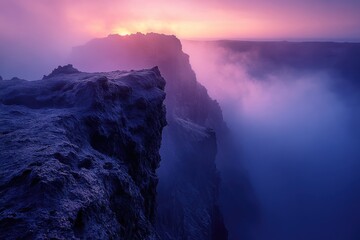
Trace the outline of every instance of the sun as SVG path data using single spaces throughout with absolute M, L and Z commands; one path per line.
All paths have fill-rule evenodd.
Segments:
M 121 27 L 117 28 L 116 28 L 112 31 L 115 33 L 121 35 L 119 36 L 123 36 L 130 35 L 131 33 L 128 29 Z

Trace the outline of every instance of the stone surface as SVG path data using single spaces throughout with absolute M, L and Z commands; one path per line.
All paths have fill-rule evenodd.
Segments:
M 218 103 L 209 97 L 206 89 L 198 82 L 189 62 L 189 56 L 183 52 L 181 42 L 174 36 L 153 33 L 145 34 L 139 33 L 127 36 L 111 35 L 105 38 L 95 39 L 82 46 L 74 48 L 71 59 L 74 64 L 87 71 L 107 71 L 113 69 L 138 69 L 158 66 L 167 83 L 166 88 L 167 97 L 165 101 L 167 112 L 168 127 L 164 129 L 161 151 L 162 161 L 158 172 L 159 176 L 158 197 L 159 201 L 156 222 L 158 232 L 162 239 L 227 239 L 227 232 L 218 205 L 220 182 L 219 174 L 216 165 L 216 159 L 218 144 L 217 137 L 226 133 L 227 129 L 222 117 L 222 113 Z
M 162 129 L 166 124 L 164 102 L 165 95 L 164 90 L 165 82 L 157 68 L 146 70 L 127 72 L 81 73 L 71 66 L 57 68 L 43 80 L 35 81 L 15 80 L 0 81 L 0 239 L 149 239 L 159 239 L 154 227 L 157 178 L 156 171 L 160 161 L 159 149 L 161 140 Z

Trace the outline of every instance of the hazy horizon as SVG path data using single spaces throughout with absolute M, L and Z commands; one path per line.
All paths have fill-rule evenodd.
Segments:
M 94 38 L 105 37 L 111 34 L 125 35 L 138 32 L 146 33 L 152 32 L 175 35 L 180 39 L 191 40 L 222 40 L 281 41 L 315 41 L 360 42 L 360 2 L 352 0 L 334 0 L 326 2 L 321 0 L 290 1 L 280 0 L 257 0 L 253 2 L 229 0 L 222 1 L 214 0 L 207 1 L 201 0 L 192 1 L 188 0 L 176 3 L 160 0 L 149 2 L 141 0 L 131 1 L 127 0 L 123 1 L 109 0 L 99 2 L 94 0 L 87 1 L 81 0 L 76 2 L 68 0 L 52 2 L 41 0 L 28 1 L 18 0 L 2 0 L 0 4 L 0 75 L 6 78 L 15 77 L 14 73 L 18 71 L 17 77 L 31 79 L 37 79 L 45 72 L 44 68 L 40 69 L 36 64 L 41 63 L 50 70 L 59 65 L 68 63 L 66 59 L 72 47 L 80 45 Z
M 22 49 L 23 45 L 19 48 L 9 49 L 5 44 L 3 53 L 9 52 L 10 56 L 0 53 L 0 75 L 4 79 L 10 79 L 14 77 L 29 80 L 40 80 L 44 74 L 48 74 L 59 65 L 72 64 L 72 63 L 68 58 L 73 48 L 97 38 L 104 38 L 110 35 L 115 35 L 113 34 L 108 34 L 103 36 L 88 39 L 75 45 L 70 46 L 63 48 L 59 47 L 59 49 L 53 48 L 47 48 L 46 46 L 38 51 L 36 49 Z M 356 40 L 344 39 L 288 39 L 290 38 L 279 39 L 236 38 L 179 38 L 181 42 L 206 42 L 227 41 L 250 42 L 279 42 L 302 43 L 312 43 L 316 42 L 323 43 L 360 43 L 360 39 Z M 125 34 L 124 36 L 132 35 L 137 33 Z M 26 55 L 26 51 L 30 53 Z M 113 69 L 117 71 L 121 69 Z M 141 34 L 147 34 L 146 32 Z M 47 51 L 51 53 L 49 55 Z M 36 61 L 30 60 L 35 59 Z
M 122 35 L 137 32 L 158 32 L 168 34 L 175 34 L 180 38 L 218 38 L 275 38 L 279 39 L 287 38 L 296 39 L 300 38 L 353 39 L 360 39 L 360 17 L 358 13 L 360 2 L 352 0 L 341 1 L 337 0 L 328 1 L 316 0 L 295 1 L 275 0 L 268 1 L 258 0 L 250 2 L 242 0 L 227 0 L 223 1 L 213 0 L 208 1 L 200 0 L 193 1 L 187 0 L 175 3 L 162 0 L 147 2 L 142 0 L 130 1 L 122 1 L 108 0 L 100 2 L 96 1 L 72 1 L 50 2 L 42 0 L 31 1 L 13 0 L 5 0 L 0 3 L 1 36 L 9 38 L 34 35 L 37 39 L 36 33 L 51 33 L 50 39 L 63 33 L 62 40 L 76 40 L 102 36 L 109 33 L 117 33 Z

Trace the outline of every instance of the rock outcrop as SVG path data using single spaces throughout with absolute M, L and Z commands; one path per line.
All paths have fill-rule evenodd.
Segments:
M 174 36 L 151 33 L 145 35 L 140 33 L 127 36 L 111 35 L 106 38 L 95 39 L 82 46 L 74 48 L 71 58 L 71 61 L 82 69 L 89 71 L 106 71 L 119 68 L 126 69 L 141 69 L 157 65 L 167 82 L 166 89 L 167 96 L 166 100 L 168 127 L 164 128 L 163 140 L 161 150 L 162 161 L 158 172 L 159 176 L 157 224 L 158 232 L 162 239 L 227 239 L 227 233 L 219 206 L 219 196 L 220 180 L 215 161 L 219 142 L 216 137 L 225 133 L 227 129 L 222 117 L 222 113 L 218 103 L 209 97 L 206 89 L 198 82 L 189 62 L 189 56 L 182 51 L 181 42 Z
M 0 81 L 0 239 L 159 239 L 154 226 L 156 203 L 156 188 L 158 180 L 156 173 L 160 160 L 159 152 L 162 130 L 165 125 L 164 90 L 165 82 L 157 68 L 146 70 L 126 72 L 120 71 L 97 73 L 82 73 L 68 65 L 57 69 L 40 81 L 8 80 Z

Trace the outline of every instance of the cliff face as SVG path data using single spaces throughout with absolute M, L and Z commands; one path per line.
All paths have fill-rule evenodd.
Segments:
M 189 62 L 189 56 L 184 53 L 180 42 L 176 37 L 157 34 L 138 34 L 126 36 L 111 35 L 107 38 L 95 39 L 82 46 L 75 48 L 70 60 L 82 69 L 89 71 L 102 71 L 120 68 L 131 69 L 147 68 L 157 65 L 167 82 L 166 90 L 167 96 L 166 100 L 168 127 L 164 129 L 163 140 L 161 150 L 162 161 L 159 169 L 158 208 L 156 223 L 159 235 L 164 239 L 227 239 L 227 231 L 223 222 L 222 215 L 219 209 L 218 193 L 220 185 L 220 181 L 215 162 L 217 151 L 217 136 L 227 131 L 222 117 L 222 113 L 218 103 L 209 97 L 205 88 L 198 82 Z
M 157 225 L 161 239 L 227 239 L 227 232 L 218 205 L 220 178 L 215 163 L 217 151 L 216 135 L 212 129 L 203 127 L 195 124 L 190 121 L 179 118 L 170 121 L 170 127 L 165 130 L 164 139 L 166 143 L 166 148 L 162 147 L 161 154 L 163 159 L 171 159 L 166 162 L 162 162 L 163 166 L 159 169 L 160 182 L 158 190 L 158 200 Z
M 221 109 L 216 101 L 210 98 L 205 87 L 196 81 L 196 76 L 190 65 L 189 56 L 182 51 L 181 41 L 174 36 L 153 33 L 145 34 L 138 33 L 136 34 L 127 36 L 111 35 L 105 38 L 101 38 L 92 40 L 85 45 L 74 48 L 70 60 L 81 69 L 88 71 L 110 71 L 114 69 L 138 69 L 150 68 L 154 66 L 158 66 L 162 75 L 167 81 L 166 89 L 167 95 L 166 102 L 168 118 L 179 117 L 188 119 L 197 124 L 211 127 L 219 131 L 226 126 L 223 121 Z
M 165 82 L 157 68 L 133 72 L 84 73 L 80 72 L 70 66 L 57 68 L 42 80 L 29 82 L 24 80 L 5 80 L 0 83 L 0 239 L 26 239 L 30 238 L 45 239 L 86 239 L 158 239 L 154 226 L 157 177 L 155 172 L 160 160 L 159 152 L 162 130 L 166 123 L 163 101 L 165 97 L 164 88 Z

